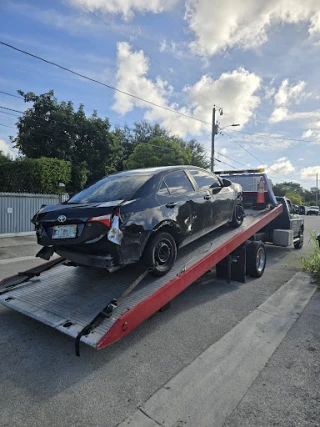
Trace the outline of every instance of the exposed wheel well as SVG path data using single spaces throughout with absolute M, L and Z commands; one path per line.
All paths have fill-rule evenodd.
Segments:
M 157 228 L 156 228 L 150 236 L 150 237 L 156 233 L 161 232 L 166 232 L 172 235 L 178 248 L 180 244 L 181 240 L 181 234 L 177 226 L 172 225 L 168 224 L 165 224 L 161 226 Z

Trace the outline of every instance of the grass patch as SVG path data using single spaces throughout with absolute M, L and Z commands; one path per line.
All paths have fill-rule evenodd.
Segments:
M 319 242 L 317 239 L 317 235 L 314 231 L 314 233 L 310 233 L 312 241 L 313 241 L 312 247 L 307 255 L 301 256 L 300 257 L 301 268 L 302 270 L 310 273 L 317 284 L 320 286 L 320 253 Z

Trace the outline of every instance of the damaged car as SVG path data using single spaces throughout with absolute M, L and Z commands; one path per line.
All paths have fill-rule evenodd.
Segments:
M 228 223 L 235 228 L 243 223 L 242 192 L 241 186 L 226 179 L 221 179 L 213 173 L 194 166 L 175 166 L 173 167 L 162 167 L 125 171 L 108 176 L 82 191 L 63 204 L 54 206 L 45 206 L 36 213 L 32 220 L 35 227 L 38 243 L 44 247 L 36 255 L 47 260 L 55 253 L 68 260 L 74 265 L 100 267 L 112 272 L 123 266 L 141 261 L 148 267 L 153 275 L 160 276 L 166 274 L 172 267 L 175 261 L 178 249 L 186 245 L 219 227 Z

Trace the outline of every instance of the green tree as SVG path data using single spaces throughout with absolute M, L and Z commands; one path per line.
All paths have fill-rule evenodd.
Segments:
M 182 147 L 191 151 L 191 160 L 190 164 L 206 169 L 210 167 L 210 162 L 207 154 L 205 150 L 203 145 L 195 140 L 196 139 L 191 139 L 190 141 L 184 142 L 181 143 Z
M 183 150 L 179 143 L 175 142 L 170 142 L 163 138 L 157 137 L 154 137 L 148 143 L 139 144 L 135 147 L 134 151 L 124 163 L 125 169 L 132 169 L 148 167 L 165 166 L 184 164 L 190 164 L 192 157 L 191 151 L 188 149 Z
M 284 195 L 289 199 L 290 199 L 293 204 L 302 205 L 302 199 L 300 195 L 300 194 L 292 192 L 288 192 Z
M 180 145 L 182 150 L 187 152 L 191 152 L 191 159 L 188 163 L 205 168 L 209 168 L 209 162 L 203 145 L 199 143 L 195 140 L 185 141 L 183 139 L 172 134 L 158 124 L 151 124 L 145 121 L 140 122 L 135 122 L 133 129 L 126 126 L 122 128 L 116 128 L 114 134 L 120 142 L 123 149 L 123 158 L 118 165 L 118 171 L 125 168 L 124 164 L 133 153 L 136 147 L 140 144 L 146 144 L 155 138 L 159 138 L 168 142 L 172 142 Z
M 273 190 L 275 195 L 278 196 L 285 196 L 285 194 L 289 192 L 292 193 L 292 192 L 298 194 L 303 195 L 304 191 L 304 190 L 299 183 L 291 182 L 282 182 L 284 183 L 280 183 L 273 185 Z
M 72 102 L 58 102 L 53 90 L 38 96 L 31 92 L 18 91 L 24 98 L 25 102 L 32 103 L 31 107 L 26 110 L 22 117 L 17 120 L 18 135 L 11 138 L 21 153 L 28 157 L 34 158 L 47 157 L 70 161 L 72 165 L 72 181 L 67 189 L 72 192 L 80 190 L 86 184 L 90 184 L 112 171 L 116 171 L 119 160 L 122 156 L 122 148 L 118 139 L 110 130 L 110 124 L 108 119 L 99 118 L 95 110 L 91 117 L 87 117 L 84 111 L 84 106 L 80 105 L 77 111 L 75 111 Z

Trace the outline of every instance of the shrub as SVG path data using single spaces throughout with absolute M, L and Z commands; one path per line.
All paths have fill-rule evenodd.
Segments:
M 63 188 L 59 187 L 59 183 L 69 184 L 71 177 L 71 166 L 70 162 L 53 158 L 40 157 L 39 159 L 25 158 L 9 162 L 1 163 L 0 168 L 0 192 L 22 192 L 54 194 L 60 193 L 64 191 Z
M 301 267 L 302 270 L 311 273 L 311 274 L 319 286 L 320 284 L 320 252 L 319 243 L 317 239 L 317 236 L 315 232 L 311 233 L 310 233 L 313 243 L 312 247 L 308 254 L 306 256 L 302 256 L 300 257 Z

